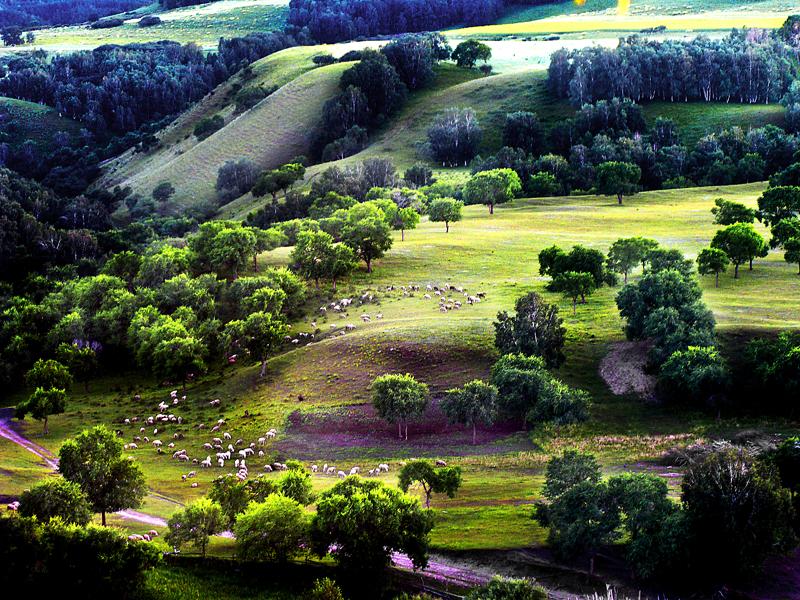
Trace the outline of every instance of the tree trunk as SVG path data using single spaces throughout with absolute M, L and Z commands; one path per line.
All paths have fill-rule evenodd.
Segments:
M 628 273 L 627 269 L 624 273 L 624 283 L 627 284 L 628 278 Z
M 752 271 L 753 269 L 753 257 L 750 257 L 749 264 L 749 270 Z
M 336 291 L 336 279 L 334 278 L 332 278 L 332 289 L 335 293 Z
M 102 510 L 101 513 L 101 520 L 102 526 L 106 526 L 106 514 L 105 510 Z
M 372 272 L 371 265 L 371 260 L 369 259 L 367 260 L 365 260 L 367 268 L 367 273 L 371 273 Z
M 401 229 L 401 241 L 404 241 L 404 229 Z
M 46 435 L 49 433 L 48 428 L 48 419 L 46 416 L 44 419 L 44 428 L 43 426 L 44 431 L 44 435 Z
M 718 288 L 719 286 L 719 274 L 718 270 L 715 274 L 715 287 Z
M 258 271 L 257 252 L 253 256 L 253 267 L 255 272 L 257 273 Z
M 738 279 L 739 268 L 739 264 L 737 263 L 736 262 L 735 267 L 734 279 Z
M 447 221 L 445 221 L 446 225 L 446 233 L 449 233 L 449 222 Z
M 621 205 L 622 205 L 623 194 L 617 194 L 618 200 L 618 204 Z
M 316 276 L 314 280 L 315 282 L 315 287 L 318 291 L 319 287 L 319 278 L 317 277 Z
M 405 439 L 406 442 L 408 439 L 408 427 L 406 422 L 404 425 Z
M 493 214 L 494 206 L 494 204 L 492 203 L 489 204 L 490 210 L 490 214 Z
M 577 298 L 573 298 L 572 304 L 573 310 L 573 314 L 575 317 L 576 313 L 576 308 Z
M 401 439 L 402 439 L 402 422 L 400 421 L 398 421 L 398 438 Z
M 473 441 L 472 439 L 473 445 L 476 445 L 476 425 L 477 424 L 473 423 Z
M 264 378 L 266 373 L 266 370 L 267 360 L 265 359 L 261 361 L 260 378 Z

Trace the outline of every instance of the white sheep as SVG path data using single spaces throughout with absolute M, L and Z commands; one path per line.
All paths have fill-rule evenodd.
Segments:
M 353 467 L 352 467 L 349 473 L 351 475 L 355 475 L 359 473 L 360 472 L 360 468 L 357 466 Z
M 342 479 L 346 477 L 346 473 L 345 472 L 340 470 L 339 472 L 338 470 L 337 476 Z
M 229 432 L 224 432 L 223 434 L 223 438 L 226 440 L 230 440 L 232 437 Z
M 318 465 L 315 464 L 311 466 L 311 469 L 312 473 L 317 473 L 318 471 Z
M 389 465 L 385 463 L 382 463 L 378 465 L 379 470 L 383 472 L 389 472 Z
M 259 438 L 258 439 L 258 445 L 261 446 L 265 446 L 266 444 L 266 437 L 261 437 Z

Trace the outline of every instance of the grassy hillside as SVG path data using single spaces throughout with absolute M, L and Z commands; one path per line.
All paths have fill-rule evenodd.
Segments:
M 26 140 L 31 139 L 43 151 L 52 151 L 54 147 L 53 136 L 59 132 L 65 132 L 72 137 L 77 137 L 82 126 L 75 121 L 62 117 L 53 109 L 36 103 L 4 97 L 0 97 L 0 114 L 4 122 L 13 121 L 16 127 L 10 131 L 9 138 L 5 141 L 15 147 L 21 146 Z
M 183 43 L 193 42 L 207 49 L 215 49 L 220 36 L 231 37 L 243 36 L 253 32 L 283 29 L 288 13 L 288 2 L 284 0 L 219 0 L 211 3 L 160 12 L 156 4 L 136 12 L 129 19 L 126 15 L 124 25 L 107 29 L 90 29 L 83 25 L 50 28 L 36 31 L 36 43 L 20 49 L 43 48 L 47 50 L 61 52 L 92 48 L 105 44 L 125 44 L 168 39 Z M 140 28 L 137 21 L 145 14 L 152 14 L 161 18 L 162 23 L 156 26 Z
M 114 179 L 119 183 L 131 186 L 135 192 L 148 196 L 157 184 L 165 180 L 173 183 L 177 191 L 171 201 L 188 206 L 215 201 L 214 187 L 218 170 L 226 161 L 249 158 L 261 169 L 273 168 L 290 160 L 298 155 L 307 153 L 312 129 L 316 124 L 324 103 L 337 92 L 340 73 L 347 68 L 347 64 L 337 64 L 304 73 L 293 79 L 250 110 L 235 118 L 225 127 L 200 143 L 188 142 L 189 147 L 183 148 L 180 144 L 167 147 L 165 151 L 149 159 L 147 168 L 133 168 L 125 171 L 131 175 Z
M 489 215 L 485 207 L 467 207 L 464 220 L 445 233 L 442 225 L 424 222 L 393 248 L 370 275 L 360 270 L 335 297 L 352 296 L 370 290 L 380 303 L 357 307 L 343 318 L 314 316 L 294 324 L 292 331 L 310 331 L 312 318 L 324 333 L 353 321 L 357 330 L 344 336 L 328 335 L 322 340 L 271 359 L 266 380 L 258 381 L 257 367 L 240 366 L 209 377 L 189 389 L 187 402 L 174 410 L 186 419 L 184 444 L 192 457 L 206 457 L 202 445 L 210 436 L 194 429 L 195 424 L 225 417 L 231 435 L 253 441 L 270 427 L 278 428 L 278 439 L 267 449 L 269 460 L 299 458 L 308 464 L 328 462 L 343 468 L 389 462 L 393 470 L 382 479 L 394 484 L 399 461 L 412 456 L 438 456 L 464 468 L 464 487 L 453 500 L 434 496 L 437 525 L 432 537 L 436 549 L 454 551 L 523 548 L 542 544 L 546 532 L 530 520 L 530 503 L 539 496 L 544 463 L 551 454 L 569 446 L 597 452 L 606 471 L 639 470 L 663 475 L 675 491 L 681 479 L 652 461 L 664 449 L 745 428 L 772 432 L 793 430 L 783 421 L 731 419 L 663 409 L 628 395 L 614 396 L 597 373 L 600 360 L 624 337 L 614 299 L 617 289 L 602 288 L 573 317 L 567 301 L 544 291 L 545 281 L 538 273 L 537 252 L 546 245 L 582 243 L 605 250 L 615 239 L 637 232 L 694 257 L 716 232 L 710 209 L 720 196 L 753 206 L 764 185 L 642 193 L 618 207 L 614 199 L 601 197 L 518 200 Z M 447 424 L 435 405 L 444 390 L 476 377 L 486 377 L 494 354 L 492 321 L 498 311 L 510 309 L 517 296 L 534 289 L 560 305 L 567 329 L 567 361 L 558 374 L 570 383 L 591 391 L 594 401 L 591 420 L 584 425 L 524 433 L 508 423 L 481 430 L 477 447 L 470 444 L 470 432 Z M 702 278 L 704 298 L 716 316 L 723 339 L 734 343 L 740 329 L 771 331 L 800 326 L 796 303 L 800 288 L 796 267 L 784 262 L 781 253 L 773 252 L 736 280 L 726 273 L 715 290 L 712 278 Z M 135 375 L 95 382 L 91 395 L 75 389 L 66 414 L 50 419 L 51 436 L 41 439 L 39 423 L 25 422 L 22 427 L 33 439 L 53 449 L 91 422 L 115 423 L 129 440 L 139 429 L 119 425 L 123 417 L 148 413 L 168 392 Z M 392 427 L 377 419 L 368 404 L 371 378 L 386 372 L 409 372 L 430 384 L 434 402 L 423 423 L 409 426 L 409 443 L 396 441 Z M 199 470 L 196 490 L 179 477 L 189 469 L 145 446 L 131 452 L 143 464 L 152 490 L 180 503 L 207 492 L 210 481 L 224 470 Z M 440 314 L 435 302 L 386 291 L 386 286 L 410 283 L 464 285 L 470 292 L 486 291 L 486 301 L 454 313 Z M 0 440 L 0 454 L 11 457 L 0 479 L 0 494 L 12 494 L 45 470 L 27 456 L 11 455 L 7 442 Z M 142 510 L 167 517 L 176 505 L 152 496 Z M 288 252 L 285 248 L 260 257 L 262 264 L 285 265 Z M 364 326 L 357 315 L 381 312 L 384 317 Z M 328 488 L 335 479 L 314 476 L 316 490 Z M 328 302 L 332 297 L 326 292 L 310 301 L 312 307 Z M 209 399 L 222 398 L 220 409 L 208 408 Z M 248 461 L 254 472 L 267 458 Z M 136 392 L 143 394 L 141 403 L 130 400 Z M 177 427 L 169 425 L 164 435 L 170 436 Z

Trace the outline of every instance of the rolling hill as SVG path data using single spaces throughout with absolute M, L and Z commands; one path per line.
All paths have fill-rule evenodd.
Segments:
M 66 132 L 72 139 L 80 133 L 81 126 L 78 122 L 61 116 L 52 108 L 35 103 L 6 97 L 0 97 L 0 115 L 4 124 L 13 121 L 14 125 L 8 131 L 9 135 L 6 141 L 11 145 L 15 147 L 21 146 L 26 140 L 32 140 L 41 151 L 46 152 L 53 151 L 55 144 L 52 136 L 59 132 Z

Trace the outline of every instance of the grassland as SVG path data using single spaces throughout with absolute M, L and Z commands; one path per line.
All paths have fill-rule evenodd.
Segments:
M 77 137 L 81 127 L 77 122 L 61 116 L 52 108 L 35 103 L 6 97 L 0 97 L 0 114 L 7 115 L 7 118 L 14 121 L 16 127 L 6 141 L 13 147 L 18 148 L 27 140 L 31 139 L 42 152 L 52 151 L 55 147 L 53 136 L 59 132 L 65 132 L 72 138 Z
M 288 13 L 288 2 L 281 0 L 220 0 L 212 3 L 166 11 L 157 11 L 157 4 L 123 16 L 125 22 L 122 26 L 106 29 L 90 29 L 84 25 L 51 28 L 35 31 L 36 43 L 16 49 L 31 50 L 40 48 L 56 52 L 65 52 L 92 48 L 106 44 L 126 44 L 165 40 L 197 44 L 206 49 L 215 49 L 220 36 L 235 37 L 261 31 L 281 30 L 285 24 Z M 152 14 L 161 18 L 162 24 L 143 28 L 136 23 L 145 14 Z
M 270 459 L 299 458 L 309 463 L 335 462 L 340 469 L 388 461 L 393 469 L 382 478 L 393 484 L 399 462 L 415 455 L 443 457 L 464 469 L 464 487 L 453 500 L 434 496 L 437 525 L 432 538 L 436 550 L 454 552 L 521 548 L 541 545 L 545 532 L 529 519 L 531 502 L 538 497 L 546 457 L 569 446 L 597 452 L 606 471 L 645 470 L 665 476 L 674 491 L 681 479 L 650 461 L 668 448 L 747 428 L 768 431 L 796 431 L 796 424 L 779 420 L 717 419 L 698 413 L 675 413 L 632 397 L 612 395 L 598 374 L 598 364 L 613 344 L 623 340 L 622 324 L 613 301 L 616 289 L 603 288 L 572 316 L 566 301 L 544 291 L 545 280 L 538 275 L 537 252 L 546 245 L 581 243 L 604 250 L 617 238 L 633 234 L 648 236 L 693 258 L 715 232 L 710 209 L 719 196 L 753 205 L 764 184 L 641 193 L 617 207 L 615 199 L 600 197 L 519 200 L 499 208 L 492 217 L 484 207 L 467 207 L 464 220 L 445 233 L 441 225 L 425 222 L 396 244 L 371 275 L 359 271 L 338 297 L 372 290 L 380 304 L 358 307 L 345 319 L 318 317 L 316 326 L 328 333 L 330 324 L 359 323 L 354 332 L 290 350 L 270 361 L 266 380 L 259 381 L 256 367 L 237 367 L 209 376 L 188 391 L 188 402 L 174 410 L 192 424 L 226 418 L 232 435 L 253 440 L 271 426 L 279 430 L 278 440 L 269 448 Z M 516 297 L 534 289 L 561 306 L 567 326 L 567 361 L 558 376 L 591 392 L 594 399 L 591 420 L 585 425 L 520 433 L 512 423 L 481 431 L 478 446 L 471 446 L 468 432 L 445 424 L 435 407 L 444 390 L 477 377 L 486 377 L 494 354 L 492 321 L 498 311 L 511 308 Z M 773 252 L 736 280 L 727 274 L 716 289 L 711 278 L 702 279 L 705 300 L 715 313 L 725 343 L 738 344 L 740 330 L 774 331 L 800 326 L 796 302 L 800 289 L 796 267 L 785 263 L 780 253 Z M 41 437 L 39 423 L 23 422 L 25 434 L 55 451 L 63 440 L 91 423 L 104 422 L 122 428 L 127 439 L 139 431 L 119 424 L 125 416 L 150 414 L 167 393 L 134 375 L 96 382 L 90 395 L 76 389 L 67 414 L 50 419 L 51 436 Z M 434 406 L 423 421 L 409 428 L 409 443 L 396 442 L 393 431 L 370 412 L 368 385 L 374 376 L 387 372 L 410 372 L 431 385 Z M 151 497 L 143 511 L 166 518 L 176 505 L 204 493 L 220 469 L 200 470 L 195 490 L 179 477 L 189 469 L 144 447 L 132 452 L 145 468 L 151 489 L 168 499 Z M 434 302 L 386 291 L 386 286 L 410 283 L 454 284 L 487 293 L 486 301 L 454 313 L 440 314 Z M 46 471 L 0 439 L 3 470 L 0 474 L 0 495 L 12 495 Z M 183 444 L 192 456 L 206 456 L 200 445 L 209 438 L 189 425 Z M 261 264 L 286 265 L 286 248 L 261 256 Z M 362 326 L 357 314 L 381 311 L 384 319 Z M 325 290 L 308 302 L 311 307 L 327 302 L 331 296 Z M 317 491 L 332 485 L 332 479 L 318 476 L 313 479 Z M 311 331 L 310 318 L 294 323 L 293 331 Z M 219 410 L 207 407 L 213 397 L 223 400 Z M 137 403 L 130 398 L 138 391 L 144 400 Z M 224 544 L 219 553 L 231 552 Z
M 215 182 L 219 168 L 227 161 L 248 158 L 260 169 L 274 168 L 301 154 L 307 154 L 311 140 L 311 133 L 317 123 L 324 103 L 336 93 L 340 76 L 347 64 L 336 64 L 300 74 L 248 111 L 236 117 L 225 127 L 199 143 L 186 139 L 186 149 L 181 144 L 170 146 L 148 160 L 148 164 L 126 169 L 123 176 L 112 180 L 132 187 L 135 192 L 149 195 L 154 187 L 164 180 L 172 182 L 177 191 L 172 202 L 188 207 L 215 202 Z

